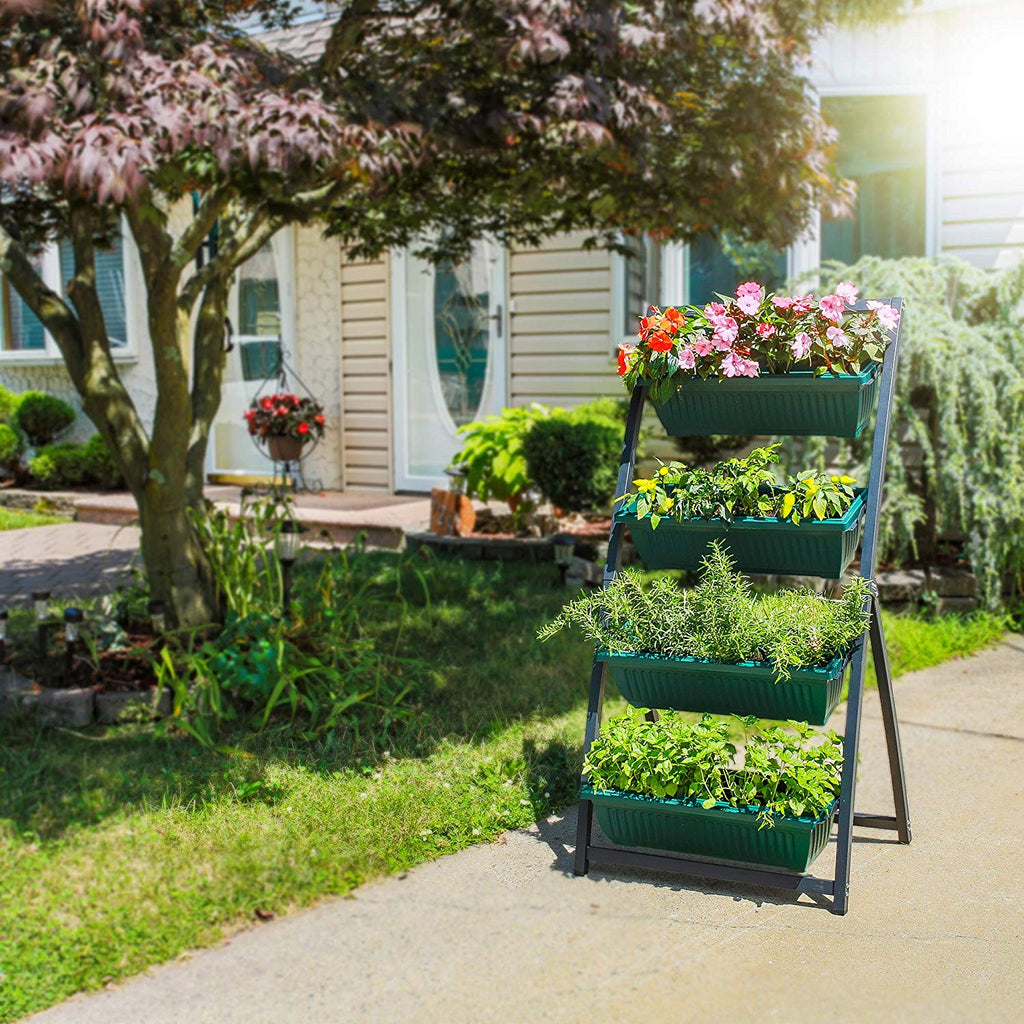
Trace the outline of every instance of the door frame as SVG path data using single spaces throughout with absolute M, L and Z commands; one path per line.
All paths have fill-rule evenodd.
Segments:
M 392 427 L 394 461 L 393 468 L 393 490 L 398 491 L 425 492 L 435 487 L 447 487 L 445 476 L 414 475 L 407 472 L 409 449 L 408 399 L 409 395 L 408 364 L 407 275 L 410 255 L 406 248 L 390 252 L 390 301 L 393 380 Z M 491 349 L 484 391 L 493 394 L 497 406 L 504 407 L 508 400 L 509 327 L 508 274 L 508 249 L 494 243 L 500 259 L 490 275 L 493 291 L 489 308 L 500 307 L 500 319 L 489 319 L 489 342 Z M 448 416 L 440 390 L 440 382 L 435 372 L 429 383 L 436 402 L 443 415 Z

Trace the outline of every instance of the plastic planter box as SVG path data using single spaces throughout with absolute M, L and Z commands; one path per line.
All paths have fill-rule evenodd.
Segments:
M 819 818 L 774 815 L 774 827 L 759 828 L 758 811 L 751 807 L 735 808 L 721 802 L 707 809 L 690 799 L 662 799 L 614 790 L 596 790 L 586 785 L 581 788 L 581 797 L 592 801 L 597 819 L 604 834 L 613 842 L 621 846 L 642 847 L 779 868 L 804 873 L 828 843 L 835 804 Z
M 814 725 L 825 725 L 839 701 L 846 669 L 851 654 L 836 657 L 827 666 L 793 669 L 789 680 L 777 681 L 770 665 L 762 662 L 731 663 L 691 658 L 676 658 L 645 654 L 622 654 L 598 651 L 597 660 L 605 662 L 622 696 L 635 707 L 757 716 L 765 719 L 802 721 Z
M 859 375 L 816 376 L 809 371 L 745 378 L 687 380 L 666 402 L 655 407 L 667 433 L 675 437 L 718 433 L 729 434 L 821 435 L 840 437 L 856 437 L 868 422 L 877 397 L 880 377 L 873 363 Z
M 693 518 L 680 521 L 663 516 L 655 530 L 649 518 L 639 519 L 631 512 L 623 510 L 616 513 L 616 520 L 626 524 L 639 554 L 649 568 L 697 570 L 712 540 L 720 540 L 727 546 L 739 569 L 744 572 L 818 576 L 829 579 L 840 579 L 855 555 L 862 532 L 865 512 L 864 490 L 858 490 L 850 507 L 841 518 L 820 520 L 805 519 L 799 525 L 777 518 L 738 517 L 731 520 Z

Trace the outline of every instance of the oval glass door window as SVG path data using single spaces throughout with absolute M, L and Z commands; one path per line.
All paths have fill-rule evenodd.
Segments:
M 438 267 L 434 278 L 434 333 L 436 365 L 441 391 L 447 409 L 456 427 L 475 419 L 480 406 L 486 381 L 490 350 L 490 261 L 484 245 L 477 245 L 468 259 L 457 265 L 447 264 Z

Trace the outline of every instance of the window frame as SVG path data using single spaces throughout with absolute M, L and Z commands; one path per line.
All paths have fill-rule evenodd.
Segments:
M 121 227 L 121 243 L 124 280 L 126 344 L 110 350 L 115 363 L 133 363 L 138 360 L 140 346 L 137 342 L 145 335 L 145 303 L 137 298 L 143 294 L 140 263 L 134 241 L 122 218 Z M 61 365 L 64 357 L 51 334 L 44 326 L 44 347 L 40 349 L 6 349 L 5 342 L 6 309 L 2 309 L 4 298 L 0 294 L 0 365 Z M 64 295 L 66 284 L 61 278 L 59 242 L 46 245 L 41 254 L 41 275 L 45 284 L 59 294 Z
M 689 258 L 688 246 L 680 242 L 652 243 L 645 237 L 645 241 L 655 246 L 655 251 L 660 262 L 660 298 L 656 301 L 667 304 L 683 305 L 688 276 Z M 615 354 L 620 345 L 636 343 L 636 333 L 624 331 L 624 322 L 627 310 L 626 283 L 626 257 L 616 252 L 611 252 L 611 315 L 610 332 L 612 353 Z

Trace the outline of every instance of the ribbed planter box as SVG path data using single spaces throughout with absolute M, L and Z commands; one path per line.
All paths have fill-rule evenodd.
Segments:
M 597 790 L 585 785 L 581 790 L 581 797 L 592 801 L 597 819 L 604 834 L 613 842 L 621 846 L 642 847 L 779 868 L 795 872 L 804 872 L 826 846 L 829 838 L 833 808 L 819 818 L 774 815 L 774 827 L 759 828 L 758 811 L 751 807 L 735 808 L 720 802 L 708 809 L 689 799 L 662 799 L 614 790 Z
M 649 568 L 697 570 L 712 541 L 718 540 L 726 545 L 738 568 L 743 572 L 817 576 L 829 579 L 840 579 L 854 557 L 862 532 L 865 512 L 864 493 L 861 489 L 842 518 L 802 521 L 799 525 L 777 518 L 738 517 L 730 520 L 693 518 L 682 521 L 663 517 L 655 529 L 648 518 L 640 519 L 624 509 L 616 514 L 616 520 L 627 525 L 639 555 Z
M 770 665 L 762 662 L 729 663 L 692 658 L 672 658 L 646 654 L 616 654 L 598 651 L 597 660 L 605 662 L 622 696 L 635 707 L 757 716 L 766 719 L 802 721 L 814 725 L 825 725 L 838 703 L 849 657 L 836 657 L 827 666 L 793 669 L 789 679 L 777 682 Z
M 876 365 L 872 364 L 859 375 L 816 376 L 808 371 L 774 375 L 764 374 L 756 378 L 700 379 L 687 380 L 665 403 L 655 406 L 666 432 L 675 437 L 718 433 L 731 434 L 821 435 L 840 437 L 856 437 L 868 422 L 877 397 L 879 378 Z

